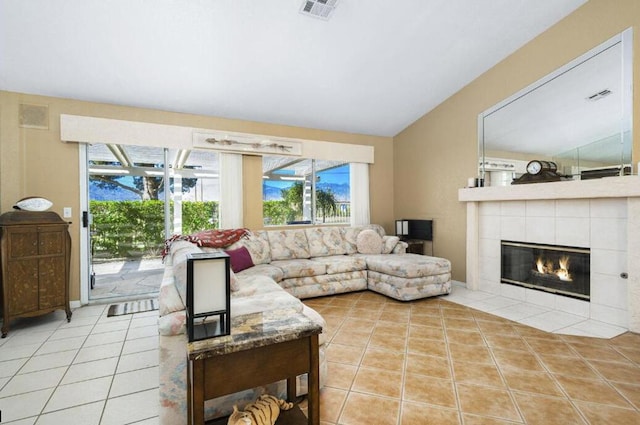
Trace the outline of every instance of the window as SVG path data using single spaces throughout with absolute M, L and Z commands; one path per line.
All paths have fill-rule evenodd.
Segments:
M 350 171 L 349 163 L 338 161 L 304 159 L 281 156 L 263 156 L 263 214 L 265 226 L 297 224 L 349 224 L 351 212 Z

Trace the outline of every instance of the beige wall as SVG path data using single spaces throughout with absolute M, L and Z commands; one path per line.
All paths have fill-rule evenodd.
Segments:
M 80 115 L 231 131 L 343 143 L 369 145 L 375 147 L 375 163 L 370 166 L 370 179 L 372 190 L 370 194 L 372 222 L 383 225 L 388 232 L 393 232 L 393 144 L 391 138 L 333 132 L 219 118 L 102 104 L 0 91 L 0 212 L 9 211 L 18 199 L 28 196 L 44 196 L 54 203 L 52 210 L 61 215 L 63 207 L 73 207 L 73 215 L 71 228 L 72 242 L 71 300 L 80 300 L 79 266 L 80 262 L 79 241 L 79 153 L 77 144 L 60 142 L 59 114 Z M 244 226 L 255 229 L 262 227 L 261 162 L 258 157 L 245 156 L 244 161 Z M 47 105 L 49 112 L 49 130 L 24 128 L 18 127 L 19 104 Z
M 637 100 L 640 96 L 640 0 L 590 0 L 585 5 L 504 60 L 399 134 L 394 139 L 394 203 L 396 215 L 408 218 L 434 218 L 435 254 L 452 260 L 454 279 L 464 281 L 466 272 L 465 256 L 466 234 L 466 206 L 457 200 L 457 190 L 465 185 L 468 177 L 476 176 L 477 142 L 477 116 L 481 112 L 629 27 L 634 28 L 634 106 L 633 125 L 636 130 L 634 136 L 634 164 L 640 159 L 640 105 Z

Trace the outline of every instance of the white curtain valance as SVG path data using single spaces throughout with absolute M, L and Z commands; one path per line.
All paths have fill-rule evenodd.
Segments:
M 271 138 L 282 144 L 289 140 L 293 145 L 301 144 L 301 157 L 313 159 L 340 160 L 352 163 L 374 163 L 374 146 L 288 138 L 247 133 L 231 132 L 180 126 L 83 116 L 60 114 L 60 121 L 61 140 L 64 142 L 97 143 L 150 146 L 169 148 L 186 149 L 202 148 L 196 140 L 203 135 L 210 134 L 215 138 L 239 139 L 246 141 L 254 140 L 256 144 L 260 144 Z M 224 147 L 210 144 L 207 148 L 223 152 L 231 150 Z M 261 152 L 255 151 L 248 154 L 256 154 Z M 273 151 L 265 154 L 275 154 Z

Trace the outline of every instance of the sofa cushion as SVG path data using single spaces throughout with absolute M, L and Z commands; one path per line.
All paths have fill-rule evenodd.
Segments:
M 358 291 L 367 289 L 367 271 L 362 270 L 352 272 L 333 274 L 329 274 L 307 277 L 292 278 L 284 280 L 278 284 L 291 294 L 300 299 L 343 293 Z
M 281 268 L 274 266 L 270 264 L 259 264 L 252 267 L 244 270 L 237 275 L 241 280 L 247 276 L 267 276 L 277 282 L 281 281 L 284 277 L 284 274 Z
M 400 239 L 398 236 L 384 236 L 382 239 L 382 254 L 389 254 L 393 252 Z
M 337 256 L 320 257 L 311 259 L 312 261 L 321 263 L 325 265 L 327 274 L 333 274 L 356 271 L 362 270 L 366 270 L 366 263 L 365 259 L 359 257 L 342 255 L 335 255 Z
M 283 272 L 283 278 L 285 279 L 290 278 L 323 275 L 326 273 L 326 266 L 323 264 L 312 260 L 302 259 L 298 259 L 296 260 L 284 260 L 272 261 L 271 265 L 280 268 Z
M 242 246 L 236 249 L 232 249 L 225 251 L 229 256 L 231 267 L 233 272 L 237 273 L 241 271 L 254 266 L 251 255 L 246 247 Z
M 451 272 L 451 264 L 449 260 L 443 258 L 433 257 L 416 254 L 403 254 L 399 255 L 393 254 L 389 255 L 381 254 L 379 255 L 364 255 L 367 265 L 368 271 L 374 271 L 391 276 L 406 278 L 411 278 L 447 274 Z
M 314 322 L 322 327 L 322 331 L 319 336 L 318 344 L 321 346 L 328 342 L 327 328 L 327 324 L 324 318 L 317 312 L 312 308 L 304 304 L 303 305 L 303 314 L 309 318 Z
M 266 231 L 255 231 L 257 232 L 252 232 L 229 247 L 229 249 L 236 249 L 242 246 L 247 248 L 251 256 L 254 265 L 271 263 L 271 253 L 267 233 Z
M 311 257 L 320 257 L 347 254 L 344 244 L 341 230 L 339 228 L 331 227 L 321 227 L 317 228 L 309 228 L 304 230 L 307 237 Z
M 357 246 L 357 237 L 361 231 L 371 229 L 377 232 L 381 237 L 385 236 L 384 228 L 378 225 L 374 224 L 369 225 L 349 227 L 345 227 L 340 229 L 343 237 L 344 245 L 346 254 L 354 254 L 358 253 Z
M 269 242 L 271 251 L 271 260 L 307 259 L 310 258 L 309 246 L 306 235 L 303 229 L 297 229 L 295 230 L 276 230 L 267 232 Z
M 450 273 L 446 273 L 414 278 L 408 278 L 393 276 L 387 274 L 374 271 L 368 271 L 367 285 L 368 289 L 375 291 L 401 301 L 406 301 L 441 295 L 450 293 L 451 289 L 451 277 Z
M 260 313 L 272 310 L 288 310 L 292 313 L 300 313 L 303 309 L 303 302 L 292 296 L 285 291 L 279 290 L 277 291 L 258 293 L 246 297 L 232 298 L 231 303 L 231 313 L 232 317 L 255 313 Z
M 281 288 L 274 280 L 267 276 L 263 275 L 247 275 L 243 274 L 239 276 L 240 289 L 232 293 L 231 296 L 233 298 L 248 297 L 258 293 L 280 292 Z
M 378 233 L 371 229 L 367 229 L 362 231 L 358 234 L 357 241 L 357 247 L 358 253 L 365 254 L 380 254 L 382 251 L 382 237 Z

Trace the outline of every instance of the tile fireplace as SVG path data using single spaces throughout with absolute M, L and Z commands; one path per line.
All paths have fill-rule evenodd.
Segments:
M 635 175 L 591 180 L 494 187 L 459 189 L 459 200 L 467 204 L 467 236 L 466 287 L 471 290 L 479 290 L 539 306 L 546 309 L 570 314 L 640 332 L 640 237 L 640 178 Z M 585 278 L 577 278 L 584 289 L 565 291 L 559 277 L 545 276 L 545 269 L 561 270 L 560 257 L 542 261 L 542 272 L 538 269 L 537 260 L 530 253 L 526 265 L 507 264 L 515 275 L 505 279 L 521 283 L 503 282 L 502 267 L 502 241 L 525 243 L 534 251 L 542 246 L 579 247 L 589 249 L 589 279 L 588 286 Z M 576 257 L 570 260 L 568 274 L 587 273 L 586 264 Z M 533 276 L 550 285 L 535 288 L 529 287 Z M 569 298 L 557 290 L 571 293 Z
M 537 244 L 502 240 L 501 245 L 501 283 L 515 285 L 566 296 L 584 300 L 590 300 L 590 249 L 585 248 Z

